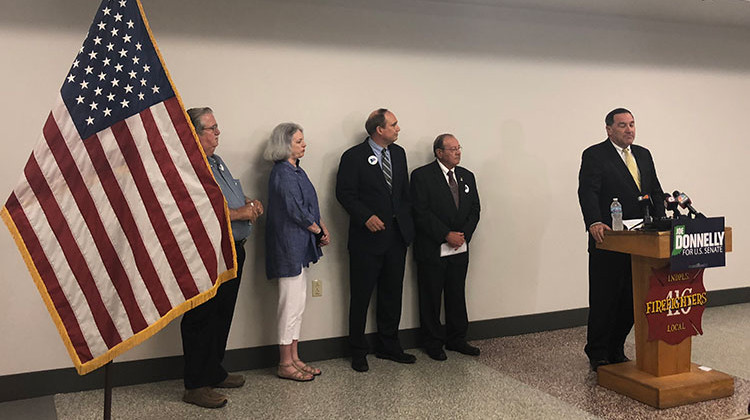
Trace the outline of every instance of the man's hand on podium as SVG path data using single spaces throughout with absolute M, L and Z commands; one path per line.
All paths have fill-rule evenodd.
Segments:
M 589 228 L 589 232 L 598 244 L 599 243 L 603 242 L 604 236 L 604 232 L 612 229 L 604 223 L 599 222 L 592 224 Z

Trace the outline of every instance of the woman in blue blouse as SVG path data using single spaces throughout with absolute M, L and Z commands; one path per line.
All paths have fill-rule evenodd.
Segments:
M 293 123 L 281 123 L 274 129 L 264 153 L 264 158 L 274 163 L 269 180 L 269 195 L 266 213 L 267 220 L 266 233 L 266 274 L 269 279 L 279 279 L 278 323 L 280 359 L 277 375 L 281 378 L 308 382 L 321 373 L 319 369 L 311 367 L 300 360 L 297 347 L 306 298 L 307 272 L 309 265 L 318 261 L 322 255 L 321 248 L 329 243 L 329 232 L 321 220 L 317 196 L 313 186 L 303 169 L 299 165 L 299 159 L 304 156 L 306 146 L 302 127 Z

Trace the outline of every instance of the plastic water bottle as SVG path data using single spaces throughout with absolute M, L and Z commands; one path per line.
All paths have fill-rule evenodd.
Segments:
M 616 231 L 622 231 L 623 229 L 622 210 L 622 206 L 618 199 L 619 198 L 614 198 L 610 206 L 611 215 L 612 221 L 612 229 Z

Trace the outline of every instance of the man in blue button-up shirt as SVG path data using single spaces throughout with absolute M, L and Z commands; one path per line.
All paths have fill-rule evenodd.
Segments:
M 220 131 L 212 110 L 207 108 L 191 108 L 188 112 L 215 178 L 227 202 L 237 257 L 237 277 L 222 284 L 213 298 L 184 314 L 181 324 L 181 328 L 185 363 L 184 376 L 185 392 L 183 401 L 208 408 L 216 408 L 224 406 L 228 398 L 212 389 L 241 387 L 245 381 L 241 375 L 229 375 L 221 365 L 224 355 L 237 295 L 245 257 L 244 244 L 252 228 L 252 224 L 263 212 L 263 207 L 260 201 L 246 198 L 239 181 L 233 177 L 223 160 L 214 152 L 219 142 Z

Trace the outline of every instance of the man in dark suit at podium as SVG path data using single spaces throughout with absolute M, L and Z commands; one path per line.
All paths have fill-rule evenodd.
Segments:
M 371 113 L 365 125 L 368 136 L 363 142 L 349 149 L 342 155 L 337 176 L 336 197 L 350 216 L 348 247 L 350 258 L 350 297 L 349 336 L 352 355 L 352 369 L 363 373 L 369 369 L 366 357 L 368 346 L 365 336 L 365 327 L 369 303 L 373 290 L 377 284 L 377 333 L 376 356 L 402 363 L 415 363 L 416 357 L 404 352 L 399 341 L 398 334 L 402 305 L 403 279 L 407 247 L 414 238 L 414 227 L 412 218 L 406 157 L 404 149 L 393 143 L 397 140 L 400 129 L 394 113 L 382 108 Z
M 442 347 L 445 343 L 447 349 L 474 356 L 480 355 L 480 349 L 466 342 L 468 320 L 465 298 L 465 282 L 469 259 L 468 246 L 480 217 L 480 202 L 473 173 L 458 165 L 461 158 L 461 146 L 453 134 L 440 134 L 433 143 L 433 150 L 436 160 L 413 171 L 411 181 L 411 188 L 416 235 L 414 247 L 414 255 L 417 262 L 418 276 L 420 321 L 425 350 L 432 359 L 441 361 L 448 359 Z M 441 302 L 444 298 L 446 327 L 444 334 L 440 321 Z
M 624 342 L 633 325 L 633 303 L 630 255 L 597 249 L 595 244 L 603 240 L 605 231 L 611 230 L 610 204 L 616 197 L 623 206 L 623 220 L 643 218 L 643 209 L 637 198 L 647 193 L 654 199 L 656 216 L 664 216 L 663 192 L 657 177 L 652 157 L 648 149 L 632 144 L 635 138 L 635 121 L 631 112 L 622 107 L 610 112 L 605 119 L 607 139 L 586 149 L 583 153 L 579 177 L 578 196 L 586 228 L 589 233 L 588 249 L 589 255 L 589 307 L 587 341 L 585 349 L 593 371 L 602 365 L 625 362 L 629 360 L 624 353 Z

